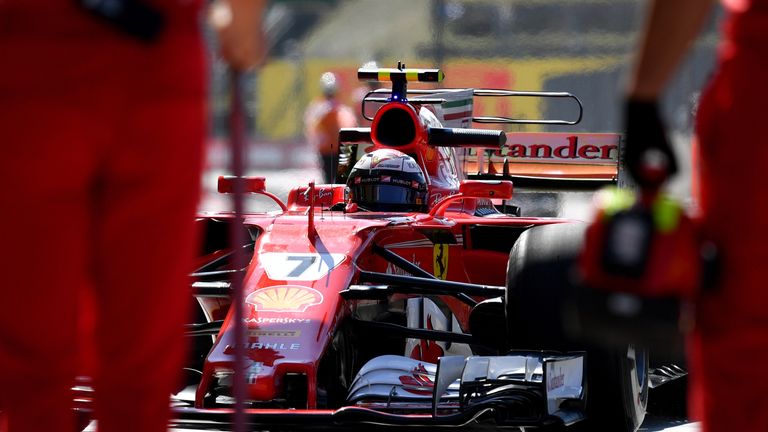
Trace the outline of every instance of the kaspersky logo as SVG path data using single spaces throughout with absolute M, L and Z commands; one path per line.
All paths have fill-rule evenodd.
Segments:
M 257 312 L 305 312 L 308 308 L 322 303 L 323 297 L 319 291 L 308 287 L 302 286 L 283 285 L 281 286 L 272 286 L 259 289 L 249 294 L 245 299 L 246 303 L 253 305 Z

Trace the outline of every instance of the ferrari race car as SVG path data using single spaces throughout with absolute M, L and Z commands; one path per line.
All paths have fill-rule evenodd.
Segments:
M 189 326 L 197 351 L 187 371 L 194 386 L 174 396 L 176 424 L 228 424 L 235 404 L 234 379 L 244 379 L 247 422 L 253 429 L 358 429 L 362 427 L 553 428 L 590 425 L 594 430 L 633 431 L 643 422 L 650 388 L 675 374 L 651 368 L 647 351 L 630 346 L 614 351 L 575 342 L 562 331 L 572 265 L 582 242 L 584 223 L 555 215 L 574 196 L 587 196 L 598 187 L 618 182 L 618 134 L 518 133 L 469 128 L 470 122 L 574 124 L 581 118 L 581 103 L 571 94 L 468 89 L 407 90 L 408 81 L 440 82 L 444 75 L 437 69 L 420 70 L 399 68 L 357 71 L 361 80 L 391 81 L 392 88 L 373 91 L 363 100 L 363 112 L 375 108 L 371 127 L 340 130 L 346 183 L 295 186 L 284 202 L 267 191 L 265 178 L 219 178 L 220 193 L 238 188 L 273 199 L 277 210 L 244 214 L 242 225 L 231 212 L 200 215 L 198 221 L 205 233 L 205 246 L 192 285 L 205 321 Z M 527 120 L 498 117 L 471 117 L 476 97 L 550 97 L 571 105 L 575 113 L 573 120 Z M 251 255 L 244 269 L 232 263 L 231 230 L 243 230 L 250 240 L 241 250 Z M 242 278 L 242 321 L 235 318 L 231 278 Z M 236 341 L 236 326 L 241 326 L 245 338 Z M 406 197 L 416 207 L 398 207 Z M 234 357 L 239 348 L 245 355 L 239 364 Z

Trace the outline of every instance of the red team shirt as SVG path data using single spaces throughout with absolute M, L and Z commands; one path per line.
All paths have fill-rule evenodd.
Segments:
M 102 430 L 164 431 L 168 391 L 182 359 L 183 347 L 180 326 L 186 320 L 187 294 L 184 288 L 194 246 L 191 222 L 197 198 L 205 96 L 197 0 L 168 0 L 152 2 L 168 14 L 168 29 L 157 43 L 149 47 L 127 39 L 76 9 L 72 0 L 7 0 L 0 2 L 0 51 L 3 61 L 0 83 L 0 141 L 5 152 L 0 160 L 0 197 L 3 209 L 0 231 L 5 253 L 0 262 L 4 283 L 0 330 L 0 410 L 11 414 L 11 431 L 71 430 L 70 386 L 80 360 L 74 345 L 80 315 L 78 287 L 96 286 L 91 295 L 97 307 L 97 367 L 112 370 L 100 374 Z M 768 379 L 760 370 L 768 355 L 768 285 L 763 269 L 768 263 L 768 180 L 764 167 L 768 160 L 768 84 L 768 1 L 723 0 L 728 13 L 716 76 L 703 95 L 696 124 L 700 147 L 701 202 L 707 236 L 719 244 L 723 258 L 723 278 L 715 292 L 704 295 L 698 305 L 697 328 L 691 342 L 691 406 L 695 416 L 704 420 L 704 431 L 768 430 Z M 156 223 L 145 224 L 147 213 L 153 214 Z M 143 374 L 134 374 L 137 364 L 143 365 Z
M 722 257 L 722 278 L 713 292 L 703 294 L 697 306 L 697 327 L 691 340 L 689 360 L 692 376 L 690 389 L 692 416 L 703 420 L 703 431 L 768 431 L 768 395 L 765 390 L 768 380 L 758 369 L 768 358 L 768 287 L 764 272 L 768 257 L 768 199 L 764 198 L 768 185 L 765 165 L 768 160 L 768 124 L 765 106 L 768 101 L 768 87 L 764 82 L 768 68 L 768 1 L 724 0 L 723 4 L 729 13 L 723 28 L 723 36 L 715 75 L 703 94 L 697 116 L 697 137 L 700 147 L 700 198 L 706 236 L 718 244 Z
M 198 0 L 167 0 L 153 2 L 167 14 L 167 27 L 157 41 L 149 45 L 127 37 L 80 10 L 72 0 L 0 0 L 0 141 L 3 150 L 0 159 L 0 239 L 3 245 L 0 273 L 4 275 L 0 310 L 0 432 L 74 431 L 71 385 L 87 363 L 97 392 L 96 407 L 100 431 L 166 431 L 169 395 L 176 385 L 185 350 L 183 327 L 189 311 L 188 275 L 195 251 L 194 214 L 198 198 L 202 141 L 206 135 L 204 57 L 199 31 Z

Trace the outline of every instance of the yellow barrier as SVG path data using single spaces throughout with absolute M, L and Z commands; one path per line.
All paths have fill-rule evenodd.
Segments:
M 311 100 L 321 94 L 319 78 L 324 71 L 335 72 L 341 80 L 339 99 L 350 106 L 357 112 L 360 104 L 358 87 L 366 86 L 355 79 L 360 62 L 350 61 L 306 60 L 298 63 L 280 60 L 268 64 L 260 70 L 255 98 L 258 104 L 257 130 L 260 136 L 270 139 L 283 139 L 299 137 L 303 134 L 303 111 Z M 451 59 L 441 66 L 447 76 L 440 87 L 503 88 L 517 90 L 542 91 L 547 80 L 559 77 L 611 70 L 621 64 L 621 57 L 600 57 L 596 58 L 560 58 L 517 60 L 498 59 L 494 60 L 464 59 Z M 475 100 L 474 115 L 497 115 L 522 118 L 541 118 L 541 100 L 537 98 L 483 98 Z M 427 62 L 410 62 L 409 67 L 436 67 Z M 411 83 L 408 88 L 436 88 L 431 84 Z M 540 127 L 533 125 L 514 129 L 524 131 L 540 131 Z M 570 89 L 557 89 L 564 92 Z

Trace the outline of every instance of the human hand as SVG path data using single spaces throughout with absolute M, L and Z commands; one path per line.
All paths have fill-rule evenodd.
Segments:
M 263 64 L 266 56 L 266 39 L 262 29 L 262 21 L 266 0 L 216 0 L 210 7 L 209 20 L 213 28 L 217 31 L 219 46 L 219 53 L 226 63 L 234 70 L 243 71 Z
M 628 98 L 625 104 L 624 118 L 626 150 L 625 163 L 632 177 L 641 188 L 648 190 L 658 189 L 668 178 L 677 172 L 677 162 L 666 135 L 666 129 L 663 123 L 655 100 L 643 100 Z

